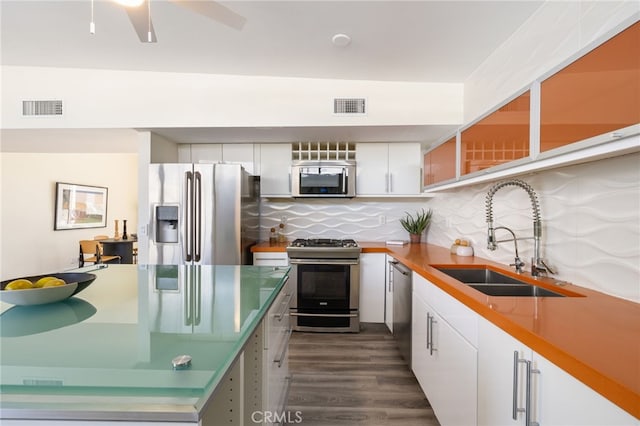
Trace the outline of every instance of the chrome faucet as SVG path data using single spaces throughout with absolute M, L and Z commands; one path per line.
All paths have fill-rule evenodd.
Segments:
M 503 229 L 511 233 L 515 248 L 515 256 L 514 263 L 508 266 L 514 266 L 517 273 L 522 273 L 525 263 L 520 259 L 518 250 L 517 239 L 515 234 L 509 227 L 500 226 L 493 228 L 494 232 L 496 230 Z M 495 241 L 495 243 L 499 242 L 508 241 L 510 240 L 501 240 L 499 241 Z M 496 246 L 497 249 L 497 243 Z
M 531 261 L 531 275 L 536 276 L 547 273 L 555 274 L 554 270 L 548 266 L 540 254 L 540 240 L 542 233 L 542 226 L 540 216 L 540 209 L 537 196 L 533 188 L 525 182 L 517 179 L 512 179 L 499 182 L 492 186 L 489 190 L 486 197 L 486 219 L 488 228 L 487 243 L 487 248 L 492 251 L 497 249 L 498 242 L 511 241 L 509 240 L 496 240 L 495 234 L 495 230 L 500 229 L 507 229 L 513 236 L 516 252 L 515 264 L 511 265 L 516 267 L 517 273 L 522 271 L 523 262 L 519 259 L 516 240 L 518 239 L 513 231 L 505 227 L 494 227 L 492 207 L 493 203 L 493 197 L 497 191 L 506 186 L 514 186 L 519 187 L 527 192 L 531 201 L 533 213 L 533 228 L 534 250 L 534 256 Z

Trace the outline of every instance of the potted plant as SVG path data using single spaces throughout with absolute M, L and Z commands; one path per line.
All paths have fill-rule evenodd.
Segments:
M 425 230 L 430 224 L 432 215 L 432 211 L 430 208 L 427 212 L 423 209 L 420 211 L 416 212 L 415 217 L 410 214 L 406 211 L 406 216 L 400 219 L 400 222 L 405 230 L 410 233 L 410 239 L 411 243 L 420 243 L 422 234 Z

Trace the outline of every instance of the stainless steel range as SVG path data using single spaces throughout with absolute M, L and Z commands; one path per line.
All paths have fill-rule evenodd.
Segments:
M 301 331 L 334 332 L 359 332 L 359 260 L 361 249 L 353 239 L 297 239 L 286 249 L 292 268 L 291 274 L 293 293 L 291 305 L 291 314 L 294 330 Z

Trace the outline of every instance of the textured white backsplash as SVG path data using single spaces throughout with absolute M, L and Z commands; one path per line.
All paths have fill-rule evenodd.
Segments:
M 558 272 L 556 277 L 615 296 L 640 302 L 640 154 L 632 154 L 619 157 L 537 173 L 519 178 L 530 184 L 538 195 L 543 223 L 542 254 Z M 429 199 L 379 199 L 357 198 L 349 200 L 331 199 L 289 200 L 262 200 L 262 240 L 268 239 L 269 228 L 278 226 L 282 217 L 286 217 L 285 232 L 289 238 L 352 238 L 362 241 L 380 241 L 409 238 L 397 220 L 407 211 L 412 213 L 422 208 L 434 210 L 433 221 L 425 236 L 427 242 L 448 248 L 457 237 L 469 238 L 479 256 L 507 264 L 512 263 L 514 255 L 513 242 L 500 243 L 496 251 L 486 250 L 486 224 L 485 207 L 486 193 L 493 183 L 486 183 L 440 193 Z M 499 190 L 493 197 L 494 226 L 509 226 L 519 238 L 532 236 L 531 202 L 524 190 L 509 186 Z M 533 240 L 518 241 L 520 255 L 529 269 L 533 250 Z M 507 239 L 511 234 L 498 232 L 498 239 Z
M 416 211 L 427 207 L 427 200 L 388 200 L 361 198 L 353 199 L 317 199 L 295 200 L 263 200 L 261 214 L 262 239 L 267 240 L 270 227 L 276 227 L 285 216 L 285 233 L 289 239 L 300 238 L 351 238 L 362 241 L 385 241 L 391 239 L 408 239 L 408 235 L 400 225 L 399 218 L 403 216 L 405 211 L 415 215 Z

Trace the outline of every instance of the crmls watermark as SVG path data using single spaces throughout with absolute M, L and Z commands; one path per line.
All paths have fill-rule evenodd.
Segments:
M 289 411 L 278 412 L 264 411 L 254 411 L 251 416 L 252 423 L 262 424 L 263 422 L 269 424 L 298 424 L 302 423 L 303 419 L 301 411 L 297 411 L 293 412 Z

